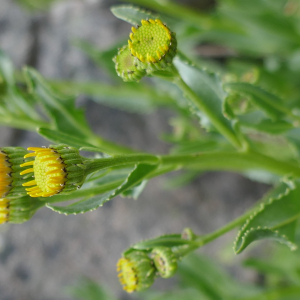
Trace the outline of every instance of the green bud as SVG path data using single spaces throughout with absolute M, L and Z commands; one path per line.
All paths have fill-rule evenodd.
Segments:
M 128 47 L 128 45 L 126 45 L 119 49 L 118 53 L 113 59 L 114 63 L 115 61 L 115 66 L 117 74 L 126 82 L 138 82 L 141 78 L 145 76 L 146 74 L 145 70 L 141 69 L 138 69 L 138 63 L 135 58 L 131 53 Z
M 153 249 L 151 253 L 151 256 L 153 260 L 155 266 L 159 274 L 162 278 L 167 278 L 171 277 L 176 273 L 177 269 L 177 259 L 176 257 L 170 248 L 162 246 Z
M 119 279 L 121 284 L 123 285 L 123 289 L 129 293 L 136 291 L 140 291 L 144 290 L 148 288 L 153 284 L 155 276 L 155 269 L 152 263 L 152 261 L 145 252 L 139 251 L 134 251 L 124 257 L 120 258 L 117 264 L 117 272 L 119 272 Z

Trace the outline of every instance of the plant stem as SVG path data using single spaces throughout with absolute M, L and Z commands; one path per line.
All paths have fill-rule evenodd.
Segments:
M 189 155 L 168 155 L 160 157 L 163 165 L 174 164 L 181 165 L 181 167 L 186 167 L 191 169 L 212 170 L 243 171 L 254 169 L 258 169 L 270 172 L 281 176 L 289 174 L 300 177 L 300 169 L 298 166 L 283 162 L 253 151 L 249 152 L 212 152 Z
M 280 176 L 289 175 L 300 177 L 300 169 L 298 166 L 283 162 L 253 151 L 246 152 L 212 152 L 187 155 L 172 155 L 156 156 L 148 154 L 132 154 L 112 157 L 108 158 L 88 159 L 84 160 L 85 169 L 87 174 L 103 169 L 118 166 L 132 165 L 141 163 L 152 164 L 158 164 L 163 168 L 168 168 L 175 169 L 186 168 L 196 170 L 207 170 L 245 171 L 250 170 L 257 169 L 269 172 Z
M 209 118 L 211 122 L 215 127 L 235 148 L 240 149 L 242 148 L 242 146 L 236 135 L 233 130 L 231 130 L 226 126 L 224 124 L 220 119 L 206 104 L 183 80 L 180 76 L 179 73 L 178 75 L 174 77 L 173 82 L 175 84 L 182 90 L 186 97 L 192 101 L 195 106 L 200 110 Z
M 84 164 L 86 168 L 86 174 L 89 174 L 95 171 L 112 167 L 124 165 L 132 165 L 142 163 L 151 164 L 155 164 L 159 163 L 159 158 L 156 156 L 148 154 L 130 154 L 132 155 L 113 156 L 115 157 L 106 158 L 92 159 L 88 159 L 84 161 Z

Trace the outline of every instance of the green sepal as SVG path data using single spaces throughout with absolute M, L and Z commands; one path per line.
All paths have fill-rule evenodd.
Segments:
M 2 147 L 1 149 L 0 147 L 0 152 L 5 154 L 7 156 L 7 160 L 10 165 L 11 172 L 8 174 L 11 178 L 11 180 L 12 180 L 10 185 L 11 187 L 9 191 L 5 196 L 5 198 L 16 198 L 27 195 L 26 194 L 26 189 L 21 185 L 26 182 L 31 175 L 20 175 L 20 171 L 21 172 L 27 168 L 19 166 L 24 163 L 24 156 L 28 153 L 24 148 L 20 147 Z
M 17 199 L 13 199 L 9 200 L 8 213 L 8 222 L 18 224 L 23 223 L 28 220 L 31 219 L 35 212 L 40 208 L 45 205 L 45 203 L 41 201 L 40 202 L 37 198 L 33 198 L 29 196 L 25 196 Z
M 65 166 L 66 177 L 66 181 L 63 189 L 59 194 L 65 194 L 70 193 L 80 188 L 83 184 L 87 175 L 83 163 L 83 158 L 81 157 L 78 149 L 64 144 L 58 145 L 50 145 L 49 147 L 57 152 L 60 156 Z

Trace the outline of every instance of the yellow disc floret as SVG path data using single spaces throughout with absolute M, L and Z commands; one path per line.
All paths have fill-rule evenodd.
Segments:
M 6 154 L 0 151 L 0 198 L 2 198 L 10 191 L 12 182 L 11 171 L 12 173 L 11 165 Z
M 42 148 L 32 147 L 27 149 L 35 152 L 25 155 L 25 158 L 35 156 L 35 160 L 22 164 L 21 167 L 30 166 L 32 167 L 22 172 L 21 171 L 21 175 L 32 173 L 34 174 L 34 179 L 22 185 L 24 186 L 33 186 L 26 189 L 27 193 L 32 197 L 48 197 L 59 193 L 63 190 L 66 180 L 66 173 L 65 168 L 66 166 L 60 156 L 54 149 L 50 148 Z
M 150 19 L 149 21 L 141 20 L 142 26 L 137 29 L 134 26 L 130 35 L 129 46 L 132 53 L 135 56 L 142 62 L 150 62 L 154 63 L 159 61 L 169 50 L 172 37 L 171 36 L 171 32 L 166 25 L 165 25 L 158 19 L 154 20 Z

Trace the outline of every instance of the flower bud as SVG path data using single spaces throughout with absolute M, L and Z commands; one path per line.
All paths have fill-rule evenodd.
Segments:
M 136 57 L 138 62 L 138 66 L 140 69 L 144 69 L 150 72 L 164 69 L 171 65 L 173 59 L 176 54 L 177 48 L 177 42 L 176 38 L 175 33 L 171 32 L 169 28 L 158 19 L 154 20 L 150 19 L 150 20 L 141 20 L 142 26 L 138 27 L 139 28 L 132 27 L 132 33 L 130 33 L 130 40 L 128 40 L 128 44 L 132 55 Z
M 0 225 L 7 222 L 12 223 L 22 223 L 30 219 L 36 211 L 39 208 L 44 205 L 44 203 L 28 196 L 24 196 L 16 199 L 12 199 L 4 198 L 0 199 Z
M 123 289 L 129 293 L 136 291 L 140 291 L 144 290 L 148 288 L 153 284 L 155 276 L 155 269 L 152 263 L 152 261 L 145 252 L 139 251 L 135 251 L 118 260 L 117 266 L 117 272 L 119 272 L 119 278 L 120 282 L 123 286 Z
M 23 169 L 20 165 L 24 162 L 24 155 L 28 152 L 24 148 L 18 147 L 4 147 L 0 149 L 0 199 L 6 197 L 12 198 L 21 196 L 26 195 L 26 191 L 22 185 L 27 179 L 20 175 L 20 173 Z
M 160 276 L 164 278 L 168 278 L 171 277 L 176 273 L 177 269 L 177 259 L 176 257 L 170 248 L 162 246 L 153 249 L 151 253 L 151 256 L 153 260 L 155 266 Z
M 135 58 L 131 53 L 128 47 L 128 45 L 126 45 L 119 49 L 118 53 L 113 59 L 114 63 L 115 61 L 115 66 L 117 74 L 126 82 L 139 81 L 142 77 L 146 75 L 146 74 L 145 70 L 136 68 L 138 67 L 138 63 Z
M 21 167 L 31 167 L 20 174 L 23 175 L 33 173 L 34 179 L 22 185 L 26 187 L 27 194 L 33 197 L 47 197 L 59 194 L 69 193 L 81 187 L 86 176 L 84 170 L 83 161 L 77 149 L 66 145 L 53 145 L 48 148 L 31 147 L 27 149 L 35 152 L 25 155 L 25 158 L 34 157 L 36 158 L 32 161 L 27 162 L 21 165 Z

